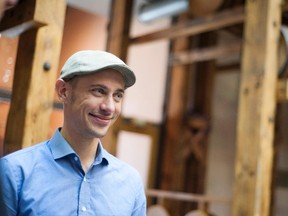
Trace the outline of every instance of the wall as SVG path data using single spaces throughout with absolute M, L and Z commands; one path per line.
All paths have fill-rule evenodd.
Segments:
M 16 50 L 18 43 L 18 38 L 8 38 L 0 37 L 0 92 L 0 158 L 3 154 L 3 147 L 5 130 L 7 117 L 10 105 L 10 100 L 9 98 L 11 94 L 12 90 L 13 77 L 16 55 Z
M 238 100 L 238 94 L 240 71 L 236 71 L 222 72 L 224 73 L 218 72 L 215 78 L 214 90 L 212 106 L 212 121 L 208 153 L 208 164 L 206 188 L 206 194 L 216 197 L 232 199 L 234 173 L 235 151 L 236 124 Z M 228 216 L 230 215 L 231 206 L 222 204 L 211 204 L 211 211 L 217 215 Z
M 64 28 L 62 46 L 59 67 L 63 67 L 62 66 L 68 57 L 75 52 L 84 49 L 94 49 L 105 50 L 106 44 L 107 30 L 106 32 L 108 22 L 107 18 L 82 11 L 78 9 L 75 9 L 69 6 L 67 9 Z

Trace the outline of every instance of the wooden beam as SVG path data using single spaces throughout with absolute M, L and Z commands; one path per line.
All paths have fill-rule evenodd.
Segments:
M 268 216 L 270 212 L 271 196 L 271 186 L 273 162 L 273 155 L 274 151 L 273 147 L 275 118 L 277 73 L 278 69 L 277 62 L 277 49 L 280 35 L 281 17 L 281 8 L 280 1 L 270 0 L 248 0 L 246 3 L 246 14 L 245 31 L 241 72 L 240 96 L 238 122 L 237 129 L 237 152 L 235 173 L 234 192 L 232 211 L 232 216 Z
M 186 113 L 187 95 L 188 95 L 187 88 L 187 82 L 189 76 L 187 72 L 189 67 L 186 65 L 180 65 L 176 66 L 172 66 L 169 71 L 168 75 L 167 86 L 167 94 L 165 100 L 165 108 L 164 119 L 166 120 L 165 124 L 163 140 L 163 151 L 161 152 L 162 158 L 160 178 L 161 178 L 160 187 L 165 190 L 171 190 L 173 183 L 174 167 L 173 158 L 175 154 L 174 150 L 178 143 L 178 138 L 182 125 L 183 113 Z M 181 52 L 185 50 L 188 50 L 190 46 L 190 42 L 189 38 L 184 38 L 173 41 L 171 45 L 171 52 Z M 183 15 L 177 22 L 185 21 L 188 17 Z
M 287 0 L 283 0 L 282 3 L 282 11 L 287 11 L 288 9 L 288 1 Z
M 113 0 L 112 3 L 110 17 L 109 27 L 108 31 L 109 31 L 107 43 L 107 51 L 111 52 L 118 56 L 119 57 L 124 61 L 126 61 L 129 42 L 129 37 L 131 21 L 132 16 L 133 0 Z
M 166 92 L 164 104 L 164 119 L 165 119 L 161 141 L 161 151 L 159 154 L 162 161 L 160 162 L 159 179 L 159 187 L 164 190 L 181 190 L 183 186 L 179 180 L 184 178 L 184 176 L 177 176 L 177 173 L 175 169 L 175 152 L 176 148 L 179 144 L 179 135 L 184 131 L 181 131 L 183 124 L 183 114 L 187 113 L 188 95 L 187 86 L 190 79 L 190 74 L 186 72 L 189 71 L 189 65 L 179 65 L 175 66 L 173 65 L 168 69 Z M 190 49 L 191 42 L 188 36 L 187 38 L 178 38 L 171 43 L 171 48 L 170 52 L 182 52 Z M 181 203 L 169 200 L 165 202 L 166 209 L 173 215 L 178 215 L 181 210 Z M 184 14 L 174 20 L 174 23 L 186 22 L 188 18 L 188 14 Z
M 238 8 L 231 9 L 212 15 L 203 18 L 199 18 L 191 20 L 172 26 L 167 29 L 162 30 L 158 31 L 145 35 L 139 36 L 140 37 L 131 38 L 130 43 L 133 44 L 137 44 L 144 43 L 156 40 L 165 39 L 174 39 L 178 37 L 185 37 L 194 35 L 219 29 L 237 24 L 244 22 L 245 18 L 243 7 L 236 7 Z
M 236 70 L 240 72 L 240 63 L 238 62 L 231 62 L 233 63 L 225 64 L 217 64 L 216 68 L 216 72 L 218 73 L 233 72 L 234 74 L 235 70 Z
M 44 23 L 42 27 L 27 31 L 20 35 L 16 60 L 13 84 L 11 104 L 6 127 L 4 152 L 6 154 L 16 150 L 36 143 L 44 140 L 48 138 L 50 122 L 50 118 L 53 106 L 54 90 L 54 85 L 58 71 L 58 65 L 61 47 L 63 26 L 66 8 L 66 4 L 65 0 L 25 0 L 15 8 L 15 13 L 10 12 L 16 17 L 11 17 L 10 13 L 5 14 L 4 21 L 8 23 L 10 19 L 13 20 L 28 14 L 31 21 Z
M 287 102 L 288 100 L 288 80 L 286 79 L 279 79 L 277 83 L 277 91 L 276 93 L 277 97 L 277 101 L 280 102 Z
M 176 53 L 172 54 L 170 58 L 169 63 L 172 65 L 185 64 L 189 64 L 197 62 L 212 60 L 214 60 L 223 57 L 235 54 L 240 53 L 242 45 L 242 41 L 238 41 L 228 44 L 224 44 L 206 48 L 198 49 L 193 50 L 191 51 Z
M 1 22 L 0 29 L 1 35 L 5 36 L 6 37 L 15 37 L 31 29 L 36 29 L 44 25 L 45 25 L 45 19 L 41 19 L 43 18 L 34 12 L 36 8 L 36 2 L 35 0 L 33 1 L 20 1 L 17 5 L 17 6 L 5 12 L 5 16 Z
M 170 191 L 164 190 L 150 189 L 146 189 L 146 195 L 148 196 L 160 198 L 165 199 L 177 200 L 191 202 L 208 203 L 212 203 L 223 204 L 227 205 L 231 204 L 231 200 L 227 198 L 220 197 L 216 197 L 198 194 L 181 192 Z

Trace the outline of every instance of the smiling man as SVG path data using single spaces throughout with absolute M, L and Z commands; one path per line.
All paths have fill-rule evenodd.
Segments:
M 124 62 L 114 55 L 108 52 L 87 50 L 78 52 L 71 56 L 64 65 L 59 78 L 56 82 L 56 91 L 63 105 L 64 121 L 62 128 L 57 129 L 52 138 L 39 144 L 18 151 L 4 157 L 0 161 L 0 188 L 2 192 L 0 196 L 0 211 L 3 216 L 10 216 L 14 215 L 25 216 L 39 215 L 44 216 L 92 215 L 103 216 L 127 216 L 131 215 L 140 216 L 146 216 L 146 199 L 142 182 L 139 174 L 135 169 L 111 155 L 103 147 L 100 140 L 107 132 L 109 128 L 116 120 L 121 112 L 122 102 L 126 89 L 135 83 L 135 76 L 133 72 Z

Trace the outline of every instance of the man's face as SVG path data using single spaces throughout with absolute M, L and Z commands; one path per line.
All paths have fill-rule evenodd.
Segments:
M 124 94 L 124 80 L 121 74 L 114 70 L 110 69 L 104 71 L 88 75 L 83 75 L 75 78 L 66 84 L 67 86 L 67 98 L 64 104 L 64 126 L 69 130 L 73 132 L 79 133 L 80 136 L 87 138 L 100 138 L 106 135 L 109 128 L 116 120 L 120 114 L 122 105 L 122 101 Z
M 6 10 L 10 8 L 15 6 L 17 4 L 18 0 L 0 0 L 0 19 L 1 19 L 5 11 Z

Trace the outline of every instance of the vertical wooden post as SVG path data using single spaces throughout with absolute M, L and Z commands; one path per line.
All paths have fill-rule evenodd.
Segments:
M 65 13 L 66 9 L 66 5 L 65 0 L 27 0 L 19 3 L 13 12 L 5 14 L 3 21 L 6 23 L 15 23 L 13 27 L 22 23 L 29 23 L 35 27 L 32 28 L 20 35 L 17 55 L 14 76 L 11 104 L 6 127 L 4 146 L 4 153 L 6 154 L 16 150 L 36 143 L 44 140 L 48 138 L 50 122 L 50 118 L 53 106 L 54 86 L 57 74 L 59 58 L 60 54 Z
M 242 60 L 239 114 L 237 129 L 237 155 L 232 213 L 233 216 L 269 216 L 271 197 L 271 185 L 273 161 L 273 147 L 275 116 L 276 96 L 277 66 L 277 51 L 281 20 L 280 21 L 281 9 L 280 0 L 248 0 L 246 3 L 246 19 L 245 26 L 244 47 Z
M 181 131 L 183 124 L 183 114 L 187 112 L 188 84 L 190 76 L 189 71 L 190 65 L 184 65 L 173 65 L 169 67 L 168 76 L 166 83 L 166 93 L 164 105 L 164 119 L 163 132 L 161 135 L 161 150 L 159 158 L 161 158 L 159 176 L 159 187 L 163 190 L 170 190 L 181 191 L 183 188 L 184 176 L 178 176 L 177 168 L 180 166 L 175 164 L 175 152 L 179 143 L 179 135 L 184 131 Z M 180 37 L 170 41 L 170 53 L 175 53 L 189 50 L 191 42 L 191 37 Z M 179 201 L 166 200 L 163 203 L 168 211 L 173 215 L 178 215 L 181 210 L 181 202 Z M 179 23 L 187 21 L 189 18 L 188 14 L 183 14 L 173 21 L 175 23 Z
M 126 61 L 127 56 L 127 52 L 129 44 L 130 37 L 129 32 L 130 34 L 130 29 L 132 16 L 133 0 L 113 0 L 112 2 L 110 18 L 107 45 L 107 51 L 111 52 L 119 57 L 124 61 Z

